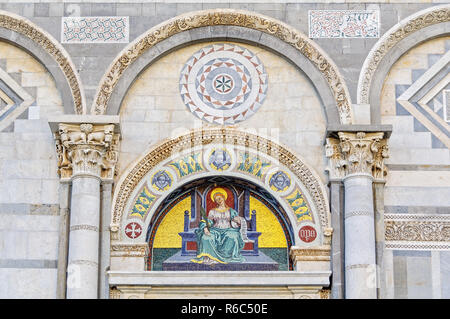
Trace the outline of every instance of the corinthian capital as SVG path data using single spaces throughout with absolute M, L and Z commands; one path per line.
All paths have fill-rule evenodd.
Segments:
M 341 178 L 350 174 L 367 174 L 371 175 L 376 179 L 383 179 L 387 173 L 387 169 L 384 163 L 384 159 L 389 157 L 388 152 L 387 139 L 384 138 L 384 132 L 369 133 L 361 132 L 338 132 L 338 138 L 327 138 L 326 151 L 326 155 L 329 159 L 328 169 L 330 173 L 330 178 Z
M 69 179 L 74 176 L 81 175 L 91 175 L 103 179 L 111 179 L 114 177 L 115 169 L 118 157 L 118 150 L 119 134 L 114 134 L 114 124 L 93 124 L 89 123 L 75 124 L 59 123 L 57 132 L 54 133 L 58 158 L 58 171 L 61 179 Z

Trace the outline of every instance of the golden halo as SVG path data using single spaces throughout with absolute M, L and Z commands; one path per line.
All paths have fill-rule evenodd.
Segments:
M 225 201 L 226 200 L 228 195 L 227 194 L 226 190 L 222 188 L 218 187 L 213 190 L 212 190 L 211 194 L 211 198 L 213 202 L 215 202 L 214 198 L 217 193 L 218 195 L 218 193 L 224 196 Z

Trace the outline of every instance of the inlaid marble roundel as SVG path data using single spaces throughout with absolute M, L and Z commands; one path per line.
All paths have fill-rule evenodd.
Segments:
M 194 115 L 210 123 L 219 124 L 234 124 L 246 119 L 256 112 L 265 99 L 267 88 L 267 75 L 261 61 L 250 51 L 237 45 L 224 43 L 222 44 L 215 44 L 205 47 L 198 51 L 187 61 L 182 70 L 180 78 L 180 91 L 183 102 Z

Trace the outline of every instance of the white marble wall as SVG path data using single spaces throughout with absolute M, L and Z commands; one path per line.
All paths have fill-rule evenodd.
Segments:
M 46 117 L 52 114 L 61 114 L 63 111 L 59 94 L 52 78 L 42 65 L 27 53 L 9 44 L 0 41 L 0 58 L 6 71 L 35 99 L 35 103 L 22 118 L 14 120 L 14 126 L 0 133 L 0 298 L 56 298 L 56 282 L 58 251 L 59 207 L 58 191 L 59 181 L 57 174 L 56 154 L 52 135 Z

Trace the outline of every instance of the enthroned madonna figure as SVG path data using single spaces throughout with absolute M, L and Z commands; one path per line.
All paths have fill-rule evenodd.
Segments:
M 241 254 L 241 250 L 244 246 L 244 242 L 240 230 L 240 226 L 242 219 L 238 216 L 238 212 L 232 208 L 228 207 L 226 203 L 227 193 L 223 188 L 215 188 L 211 193 L 211 198 L 217 206 L 209 211 L 207 218 L 203 217 L 199 224 L 199 228 L 195 230 L 197 237 L 197 257 L 191 260 L 192 262 L 208 264 L 223 263 L 244 262 L 245 258 Z

